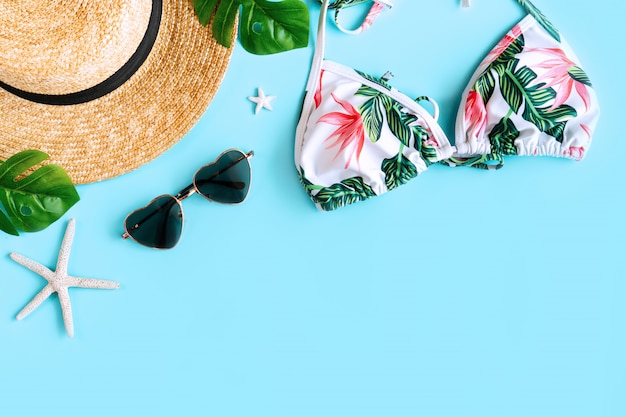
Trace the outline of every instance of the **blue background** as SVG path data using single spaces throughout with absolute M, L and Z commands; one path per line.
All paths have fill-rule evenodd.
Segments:
M 218 416 L 222 417 L 365 416 L 569 416 L 626 416 L 625 258 L 624 111 L 623 2 L 536 1 L 538 7 L 550 18 L 573 47 L 594 84 L 603 112 L 590 152 L 583 162 L 551 158 L 510 157 L 500 172 L 435 166 L 408 184 L 382 196 L 328 214 L 317 211 L 298 182 L 293 162 L 294 134 L 313 47 L 272 56 L 253 56 L 237 45 L 228 72 L 210 108 L 190 133 L 164 155 L 135 171 L 108 181 L 77 187 L 82 200 L 60 220 L 42 232 L 14 237 L 0 234 L 0 416 Z M 442 127 L 451 135 L 461 90 L 484 55 L 525 14 L 515 1 L 475 0 L 471 9 L 461 9 L 459 0 L 421 1 L 396 0 L 368 32 L 351 38 L 330 25 L 326 57 L 377 76 L 392 69 L 394 86 L 410 96 L 430 95 L 440 102 Z M 155 251 L 120 238 L 124 216 L 159 194 L 176 192 L 188 184 L 195 170 L 229 147 L 254 150 L 252 187 L 248 200 L 240 206 L 215 205 L 195 196 L 184 201 L 185 227 L 180 244 L 171 251 Z M 66 335 L 56 294 L 21 322 L 14 315 L 46 284 L 42 278 L 13 262 L 7 254 L 15 251 L 53 268 L 68 219 L 76 218 L 76 235 L 69 267 L 70 274 L 120 281 L 121 288 L 115 291 L 70 289 L 76 336 L 70 340 Z M 260 87 L 275 98 L 272 110 L 254 114 L 254 104 L 246 99 Z M 308 0 L 314 32 L 319 10 L 317 1 Z

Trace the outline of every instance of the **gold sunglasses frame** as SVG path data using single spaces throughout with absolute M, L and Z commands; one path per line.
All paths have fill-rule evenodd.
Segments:
M 227 203 L 214 200 L 199 191 L 196 184 L 196 177 L 199 172 L 207 167 L 216 163 L 220 158 L 229 153 L 234 151 L 240 153 L 241 157 L 226 167 L 227 169 L 237 164 L 245 159 L 250 173 L 250 180 L 248 186 L 248 190 L 252 184 L 252 167 L 250 163 L 250 158 L 255 155 L 253 149 L 246 153 L 236 148 L 230 148 L 221 153 L 211 162 L 202 166 L 196 170 L 192 178 L 192 183 L 184 188 L 175 195 L 167 194 L 163 194 L 153 198 L 147 205 L 141 208 L 134 210 L 125 217 L 124 222 L 124 232 L 121 238 L 126 239 L 130 238 L 140 245 L 154 249 L 164 250 L 171 249 L 177 245 L 183 233 L 185 217 L 182 202 L 185 199 L 196 193 L 211 202 L 221 204 L 234 205 L 238 205 L 242 203 L 248 198 L 249 191 L 240 202 L 232 203 Z M 144 244 L 133 237 L 130 233 L 126 225 L 128 218 L 138 211 L 146 208 L 154 201 L 163 197 L 170 197 L 179 206 L 181 214 L 181 229 L 180 234 L 174 246 L 167 248 L 161 248 Z M 139 228 L 142 223 L 137 223 L 130 228 L 132 230 Z M 214 175 L 218 175 L 223 171 L 219 171 Z M 160 207 L 155 213 L 164 208 Z

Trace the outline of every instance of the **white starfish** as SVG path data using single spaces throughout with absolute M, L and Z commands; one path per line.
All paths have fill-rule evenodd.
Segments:
M 270 102 L 277 97 L 275 96 L 266 96 L 262 88 L 258 86 L 257 96 L 250 96 L 247 98 L 256 104 L 255 113 L 256 115 L 263 107 L 269 110 L 273 110 L 272 109 Z
M 94 288 L 103 289 L 114 289 L 119 288 L 119 283 L 112 281 L 89 278 L 81 278 L 68 275 L 67 270 L 68 262 L 75 229 L 75 222 L 72 218 L 68 224 L 59 253 L 56 271 L 52 271 L 48 268 L 28 258 L 16 253 L 11 253 L 10 256 L 14 261 L 35 272 L 48 281 L 48 284 L 16 315 L 19 321 L 27 316 L 33 311 L 47 298 L 56 291 L 61 305 L 63 319 L 68 336 L 72 338 L 74 334 L 72 312 L 68 289 L 70 287 Z

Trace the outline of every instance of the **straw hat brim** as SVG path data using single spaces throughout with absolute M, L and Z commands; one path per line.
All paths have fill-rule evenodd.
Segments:
M 50 162 L 62 166 L 75 184 L 91 183 L 111 178 L 133 170 L 150 161 L 169 149 L 183 137 L 205 112 L 220 85 L 229 63 L 233 48 L 222 47 L 212 38 L 211 27 L 202 26 L 195 15 L 191 1 L 163 1 L 161 24 L 157 38 L 148 58 L 133 76 L 120 87 L 100 98 L 81 104 L 57 106 L 37 103 L 20 98 L 4 90 L 0 90 L 0 160 L 5 160 L 17 152 L 28 149 L 37 149 L 50 154 Z

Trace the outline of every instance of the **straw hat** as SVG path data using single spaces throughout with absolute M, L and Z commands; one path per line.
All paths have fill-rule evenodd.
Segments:
M 38 149 L 51 155 L 50 161 L 62 166 L 76 184 L 93 182 L 113 177 L 134 169 L 158 156 L 179 141 L 206 110 L 224 75 L 233 49 L 216 44 L 210 29 L 201 25 L 194 13 L 192 0 L 10 0 L 0 2 L 0 161 L 21 150 Z

